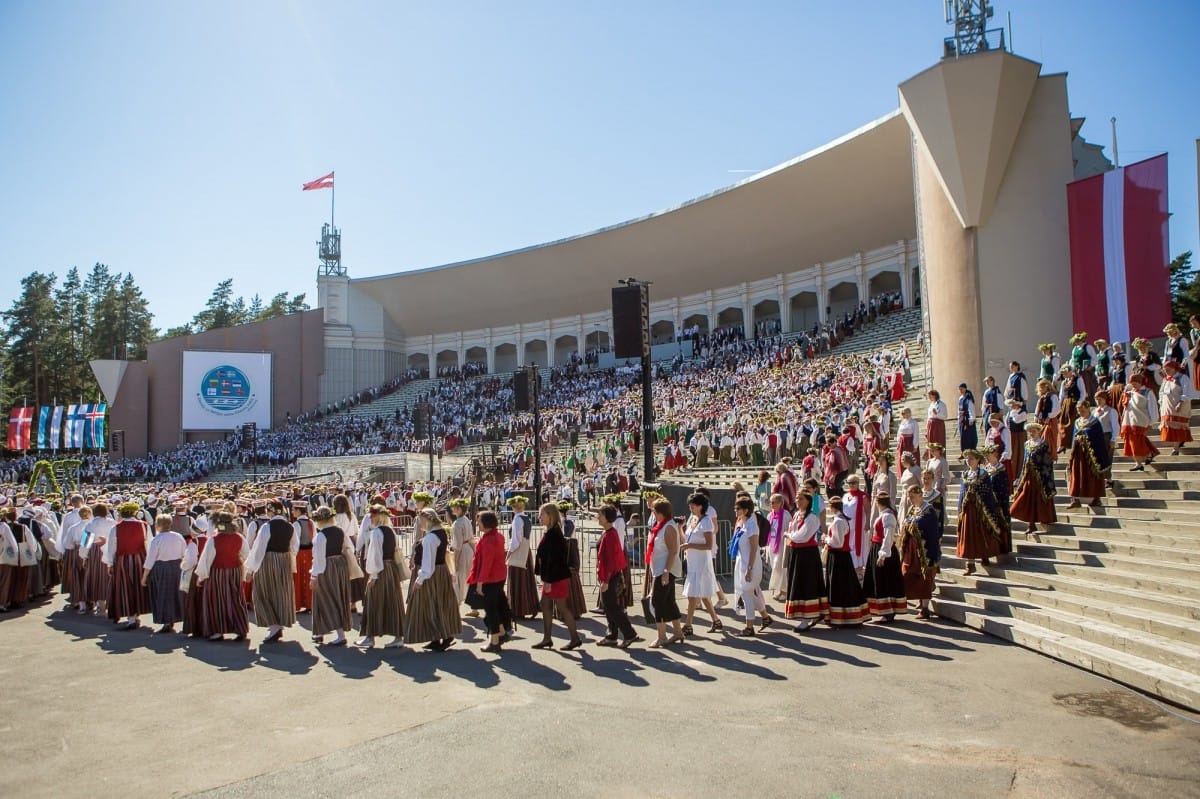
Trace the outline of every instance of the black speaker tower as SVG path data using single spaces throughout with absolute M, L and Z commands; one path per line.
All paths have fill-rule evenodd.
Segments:
M 648 284 L 642 283 L 630 283 L 612 289 L 612 301 L 614 344 L 615 357 L 619 359 L 628 358 L 638 358 L 649 355 L 649 307 Z

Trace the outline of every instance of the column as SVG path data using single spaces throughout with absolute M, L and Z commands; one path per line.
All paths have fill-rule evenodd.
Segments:
M 824 268 L 823 262 L 818 262 L 815 267 L 816 275 L 816 289 L 818 308 L 818 319 L 821 326 L 827 323 L 827 317 L 828 297 L 826 291 Z
M 712 291 L 710 288 L 706 293 L 707 302 L 708 332 L 715 330 L 717 320 L 715 310 L 715 305 Z
M 857 279 L 858 301 L 863 303 L 868 299 L 867 294 L 867 281 L 865 273 L 865 260 L 864 255 L 861 251 L 856 254 L 855 274 Z
M 495 358 L 494 339 L 492 329 L 488 328 L 486 332 L 486 349 L 487 367 L 488 373 L 495 373 Z
M 582 360 L 585 353 L 585 340 L 583 332 L 584 328 L 582 315 L 578 315 L 575 328 L 575 332 L 577 347 L 577 355 Z
M 791 314 L 791 306 L 788 288 L 788 280 L 786 275 L 780 273 L 777 277 L 777 301 L 779 309 L 781 331 L 784 333 L 791 333 L 793 329 Z
M 681 333 L 681 311 L 679 298 L 677 296 L 673 301 L 673 334 L 677 342 Z
M 743 328 L 747 338 L 753 339 L 755 336 L 755 325 L 757 321 L 754 317 L 753 308 L 750 298 L 748 283 L 743 282 L 742 287 Z
M 907 241 L 902 240 L 898 242 L 898 252 L 901 260 L 900 279 L 901 290 L 903 301 L 903 307 L 907 308 L 910 307 L 914 296 L 912 282 L 911 265 L 909 261 L 909 249 Z

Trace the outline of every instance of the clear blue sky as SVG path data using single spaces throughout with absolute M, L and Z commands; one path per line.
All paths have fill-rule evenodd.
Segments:
M 315 305 L 315 241 L 329 214 L 329 192 L 301 193 L 300 184 L 337 169 L 337 214 L 351 276 L 367 276 L 456 261 L 581 233 L 679 203 L 777 164 L 896 109 L 896 85 L 941 57 L 942 0 L 795 0 L 788 2 L 305 2 L 9 2 L 0 3 L 0 146 L 7 168 L 0 201 L 0 239 L 4 244 L 2 307 L 8 308 L 20 277 L 35 269 L 59 273 L 99 261 L 136 275 L 163 329 L 191 319 L 220 279 L 233 276 L 238 294 L 307 293 Z M 1072 113 L 1088 117 L 1083 135 L 1108 146 L 1110 116 L 1118 116 L 1122 162 L 1170 152 L 1172 253 L 1198 248 L 1195 139 L 1200 133 L 1200 1 L 1122 2 L 1115 0 L 997 0 L 997 23 L 1013 12 L 1015 53 L 1043 62 L 1046 71 L 1068 71 Z

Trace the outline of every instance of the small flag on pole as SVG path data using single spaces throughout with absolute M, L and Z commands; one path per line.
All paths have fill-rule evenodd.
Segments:
M 86 448 L 101 449 L 105 447 L 105 420 L 106 404 L 90 404 L 85 406 L 84 416 L 85 420 L 85 444 Z
M 66 418 L 66 427 L 64 432 L 65 448 L 70 449 L 82 449 L 84 441 L 84 427 L 85 421 L 84 417 L 85 405 L 69 405 Z
M 50 449 L 56 451 L 59 449 L 62 438 L 61 432 L 65 408 L 62 406 L 54 406 L 52 411 L 50 427 Z
M 334 172 L 331 172 L 326 175 L 313 181 L 302 184 L 302 191 L 306 191 L 317 190 L 334 187 Z

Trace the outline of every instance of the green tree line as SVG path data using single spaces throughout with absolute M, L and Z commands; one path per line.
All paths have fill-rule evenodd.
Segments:
M 268 319 L 308 309 L 303 293 L 290 298 L 285 291 L 265 303 L 256 295 L 249 301 L 234 295 L 232 278 L 220 281 L 202 310 L 189 323 L 169 328 L 162 334 L 155 328 L 149 304 L 131 273 L 113 272 L 107 265 L 96 263 L 84 277 L 76 266 L 69 269 L 61 280 L 54 273 L 32 272 L 21 280 L 19 293 L 9 308 L 0 313 L 0 406 L 6 409 L 15 404 L 41 405 L 96 401 L 100 391 L 88 363 L 92 359 L 145 360 L 148 347 L 153 341 Z

